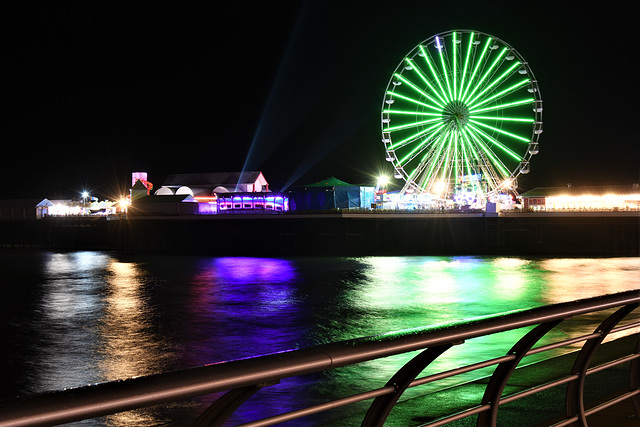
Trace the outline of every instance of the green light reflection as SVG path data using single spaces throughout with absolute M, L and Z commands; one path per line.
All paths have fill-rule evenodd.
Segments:
M 601 270 L 593 260 L 565 259 L 542 260 L 513 257 L 495 258 L 472 257 L 370 257 L 358 259 L 362 264 L 360 285 L 342 296 L 349 307 L 357 307 L 363 317 L 349 319 L 349 327 L 333 339 L 346 339 L 408 329 L 424 325 L 436 325 L 481 316 L 601 295 L 606 292 L 616 292 L 640 288 L 640 276 L 630 281 L 625 271 L 640 271 L 637 259 L 613 259 L 604 263 Z M 469 340 L 463 344 L 450 349 L 437 359 L 421 376 L 452 369 L 484 360 L 505 355 L 514 343 L 532 328 L 523 328 Z M 341 369 L 339 376 L 348 375 L 350 384 L 371 385 L 371 377 L 379 377 L 380 386 L 417 353 L 413 352 Z M 598 316 L 594 315 L 586 321 L 576 320 L 567 321 L 549 333 L 538 345 L 576 335 L 591 333 Z M 408 390 L 404 398 L 491 374 L 494 368 L 490 367 L 473 373 Z M 522 364 L 528 364 L 567 352 L 567 348 L 526 357 Z M 340 384 L 330 381 L 323 386 L 340 388 Z M 576 286 L 576 277 L 580 277 L 580 286 Z M 569 348 L 575 351 L 577 344 Z

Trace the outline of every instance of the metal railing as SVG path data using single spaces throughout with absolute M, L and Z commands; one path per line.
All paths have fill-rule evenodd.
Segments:
M 169 402 L 174 402 L 214 393 L 225 392 L 194 422 L 195 426 L 220 425 L 250 397 L 264 387 L 277 384 L 281 379 L 329 370 L 375 359 L 416 351 L 421 351 L 393 375 L 383 387 L 249 423 L 244 426 L 268 426 L 363 401 L 374 399 L 360 422 L 364 426 L 382 426 L 405 389 L 489 367 L 495 366 L 481 400 L 474 406 L 422 425 L 440 426 L 471 416 L 477 416 L 477 426 L 495 426 L 500 406 L 560 385 L 566 385 L 565 399 L 566 417 L 555 426 L 587 425 L 587 416 L 627 399 L 631 400 L 636 414 L 640 417 L 640 341 L 630 354 L 595 367 L 589 367 L 592 358 L 604 339 L 612 332 L 633 331 L 640 326 L 640 322 L 628 322 L 620 327 L 620 322 L 640 305 L 640 289 L 592 298 L 488 316 L 436 326 L 424 327 L 295 350 L 170 372 L 34 395 L 0 402 L 0 426 L 18 426 L 66 423 Z M 526 327 L 532 327 L 504 356 L 419 378 L 422 371 L 448 349 L 469 339 Z M 572 369 L 563 377 L 508 396 L 503 393 L 511 375 L 525 356 L 544 352 L 584 341 Z M 585 376 L 623 363 L 630 363 L 628 389 L 615 397 L 592 408 L 586 408 L 584 402 Z M 533 348 L 537 342 L 562 321 L 575 316 L 609 309 L 613 312 L 589 334 Z

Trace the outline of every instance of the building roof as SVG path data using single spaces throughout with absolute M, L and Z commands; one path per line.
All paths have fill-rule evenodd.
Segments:
M 55 204 L 46 198 L 45 198 L 37 204 L 36 207 L 50 207 L 54 205 Z
M 628 195 L 640 195 L 640 187 L 637 183 L 632 185 L 600 186 L 582 186 L 560 187 L 538 187 L 521 194 L 521 197 L 543 197 L 566 196 L 580 196 L 591 195 L 595 196 L 614 195 L 619 195 L 623 196 Z
M 146 187 L 142 181 L 138 179 L 132 187 L 132 190 L 143 190 L 148 191 L 147 187 Z
M 135 200 L 135 205 L 144 204 L 153 204 L 168 203 L 191 202 L 195 202 L 195 200 L 192 196 L 187 194 L 181 195 L 167 195 L 153 196 L 147 195 Z
M 323 180 L 310 184 L 299 186 L 302 187 L 357 187 L 358 185 L 351 184 L 343 181 L 334 177 L 330 177 Z
M 208 187 L 227 186 L 241 184 L 249 184 L 254 183 L 262 177 L 264 181 L 261 171 L 246 171 L 244 172 L 229 172 L 207 173 L 198 173 L 172 174 L 167 177 L 163 185 L 166 186 L 183 186 Z

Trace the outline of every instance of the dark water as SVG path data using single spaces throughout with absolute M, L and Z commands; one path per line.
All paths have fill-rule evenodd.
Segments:
M 270 259 L 264 258 L 219 258 L 188 256 L 128 255 L 105 252 L 72 252 L 68 253 L 5 251 L 1 254 L 0 316 L 2 344 L 0 399 L 41 391 L 66 388 L 308 346 L 329 341 L 346 339 L 633 289 L 640 289 L 640 258 L 556 259 L 532 259 L 509 257 L 395 257 Z M 302 394 L 311 400 L 382 386 L 408 356 L 402 356 L 390 361 L 386 359 L 309 378 L 287 380 L 260 393 L 255 410 L 250 401 L 234 421 L 248 421 L 260 415 L 296 409 Z M 180 424 L 201 410 L 200 399 L 188 403 L 130 412 L 100 419 L 102 425 L 159 425 Z M 477 346 L 464 346 L 464 359 L 457 347 L 444 354 L 434 368 L 449 369 L 478 358 L 503 355 L 523 330 L 480 339 Z M 558 337 L 584 327 L 584 333 L 592 331 L 579 322 L 562 327 L 553 333 Z

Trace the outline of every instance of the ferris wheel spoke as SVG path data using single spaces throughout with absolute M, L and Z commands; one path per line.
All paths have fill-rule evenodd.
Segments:
M 431 109 L 435 111 L 439 111 L 439 108 L 436 106 L 430 105 L 415 99 L 408 96 L 402 95 L 398 93 L 394 92 L 388 92 L 388 95 L 390 95 L 393 97 L 391 98 L 396 97 L 415 104 L 421 106 Z
M 530 118 L 503 117 L 497 116 L 478 116 L 470 115 L 468 119 L 483 120 L 498 121 L 509 122 L 530 123 L 530 124 L 534 123 L 534 120 Z
M 517 154 L 510 149 L 499 141 L 481 130 L 473 127 L 469 128 L 474 131 L 471 134 L 477 137 L 482 137 L 480 138 L 476 138 L 476 142 L 479 142 L 482 149 L 486 148 L 485 152 L 490 151 L 492 159 L 499 163 L 505 170 L 508 170 L 498 155 L 496 155 L 491 147 L 495 147 L 499 148 L 502 152 L 506 154 L 515 160 L 519 162 L 522 160 L 522 157 Z
M 475 65 L 471 76 L 463 94 L 462 93 L 461 99 L 466 99 L 468 92 L 472 87 L 475 81 L 480 66 L 484 63 L 484 59 L 490 46 L 493 38 L 489 37 L 483 46 L 482 51 Z
M 456 94 L 456 99 L 461 99 L 463 96 L 463 90 L 465 86 L 465 82 L 470 61 L 471 57 L 471 51 L 474 46 L 474 39 L 475 33 L 470 31 L 469 37 L 469 41 L 467 45 L 467 49 L 464 62 L 460 85 L 460 90 L 458 94 Z
M 435 161 L 431 161 L 427 162 L 423 162 L 419 163 L 414 171 L 414 181 L 417 185 L 420 191 L 424 191 L 424 186 L 428 183 L 430 178 L 429 174 L 429 170 L 431 170 L 435 165 Z M 426 173 L 425 169 L 428 169 Z
M 473 105 L 482 104 L 488 101 L 485 100 L 477 103 L 475 102 L 484 95 L 495 87 L 505 82 L 510 77 L 514 75 L 515 69 L 519 67 L 520 63 L 516 62 L 517 63 L 512 64 L 508 69 L 499 76 L 493 79 L 486 85 L 482 91 L 477 94 L 474 98 L 467 101 L 468 104 Z M 527 79 L 517 85 L 523 85 L 529 83 L 529 79 Z M 499 93 L 494 96 L 490 97 L 490 99 L 495 97 L 502 96 L 502 93 Z M 505 93 L 513 90 L 510 88 L 506 88 Z
M 472 86 L 471 91 L 466 94 L 462 101 L 467 102 L 472 99 L 475 93 L 485 88 L 485 84 L 491 83 L 490 78 L 495 71 L 498 66 L 501 62 L 507 51 L 507 49 L 503 47 L 486 69 L 483 69 L 484 73 L 475 80 L 469 82 L 470 86 Z M 489 55 L 485 55 L 487 61 L 491 59 L 491 52 Z M 491 45 L 491 47 L 487 46 L 491 50 L 496 50 L 492 47 L 496 45 Z
M 422 126 L 427 124 L 431 124 L 435 122 L 439 122 L 442 121 L 438 118 L 433 118 L 435 119 L 430 119 L 422 121 L 414 122 L 402 125 L 394 126 L 389 127 L 385 129 L 385 132 L 395 132 L 397 131 L 410 129 Z
M 483 141 L 478 135 L 472 134 L 470 138 L 478 149 L 472 151 L 474 161 L 483 177 L 483 178 L 491 188 L 495 188 L 503 178 L 496 171 L 493 165 L 497 167 L 505 177 L 509 175 L 508 169 L 506 167 L 499 158 L 495 155 L 486 142 Z
M 413 60 L 409 58 L 405 58 L 405 62 L 407 62 L 409 69 L 414 71 L 427 86 L 431 91 L 434 94 L 440 99 L 441 102 L 431 101 L 441 106 L 447 103 L 447 100 L 441 94 L 441 92 L 436 89 L 428 79 L 423 71 Z
M 461 148 L 462 146 L 462 151 L 464 159 L 463 164 L 466 168 L 466 175 L 469 176 L 473 175 L 473 172 L 471 168 L 472 166 L 472 158 L 470 143 L 467 139 L 462 139 L 463 142 Z
M 492 148 L 495 144 L 495 141 L 491 140 L 491 137 L 479 130 L 469 128 L 467 131 L 470 140 L 475 146 L 478 150 L 478 156 L 486 155 L 494 162 L 498 163 L 498 167 L 503 168 L 505 172 L 508 170 L 502 161 Z
M 531 83 L 529 79 L 524 79 L 500 91 L 480 100 L 477 102 L 473 103 L 471 109 L 476 109 L 485 104 L 489 102 L 502 100 L 518 90 Z M 533 98 L 529 97 L 529 98 L 533 103 Z
M 473 123 L 493 131 L 520 141 L 522 142 L 529 143 L 531 139 L 522 137 L 514 133 L 506 131 L 479 121 L 470 119 L 469 122 Z
M 425 169 L 427 165 L 429 166 L 426 173 L 424 175 L 423 184 L 419 186 L 421 187 L 424 191 L 425 187 L 424 183 L 433 175 L 434 171 L 441 163 L 442 156 L 442 152 L 446 145 L 440 140 L 436 147 L 432 153 L 427 153 L 423 158 L 420 164 L 422 166 L 421 173 Z
M 430 142 L 428 138 L 424 138 L 415 145 L 412 150 L 405 154 L 403 158 L 398 160 L 398 165 L 403 167 L 410 162 L 419 154 L 423 151 L 429 142 Z
M 396 78 L 410 87 L 416 92 L 422 96 L 423 96 L 436 105 L 431 108 L 435 109 L 441 109 L 445 106 L 440 103 L 409 80 L 400 74 L 395 74 Z
M 445 49 L 443 42 L 442 48 L 438 49 L 440 62 L 442 69 L 442 74 L 444 77 L 447 89 L 447 93 L 449 96 L 448 100 L 453 100 L 455 99 L 452 91 L 451 86 L 449 79 L 449 72 L 447 66 L 445 62 L 445 56 L 443 52 Z
M 457 33 L 453 31 L 452 36 L 452 63 L 453 61 L 452 67 L 453 71 L 452 74 L 453 86 L 452 99 L 457 99 L 457 73 L 458 75 L 457 66 L 457 48 L 458 46 Z
M 503 48 L 498 55 L 477 82 L 474 88 L 463 101 L 465 102 L 469 102 L 479 90 L 485 90 L 487 84 L 489 84 L 492 82 L 490 78 L 496 68 L 500 64 L 502 57 L 506 54 L 507 50 L 506 48 Z
M 445 104 L 451 101 L 446 95 L 448 95 L 443 85 L 441 80 L 440 75 L 436 70 L 429 52 L 425 50 L 424 46 L 421 44 L 419 48 L 426 63 L 430 71 L 432 76 L 436 82 L 440 90 L 441 91 L 434 91 L 435 94 L 439 95 L 443 100 Z
M 504 110 L 522 106 L 528 104 L 533 104 L 535 100 L 532 98 L 528 98 L 517 101 L 509 102 L 508 103 L 492 105 L 493 106 L 477 109 L 470 109 L 470 113 L 478 113 L 499 110 Z
M 433 113 L 419 112 L 407 110 L 396 110 L 386 109 L 388 110 L 383 110 L 383 113 L 391 115 L 400 115 L 421 116 L 427 116 L 436 117 L 440 118 L 442 114 L 441 112 Z
M 406 138 L 395 143 L 390 145 L 390 149 L 396 150 L 405 146 L 409 144 L 413 143 L 421 138 L 425 138 L 429 135 L 438 133 L 442 125 L 436 125 L 429 127 L 431 128 L 424 129 Z

